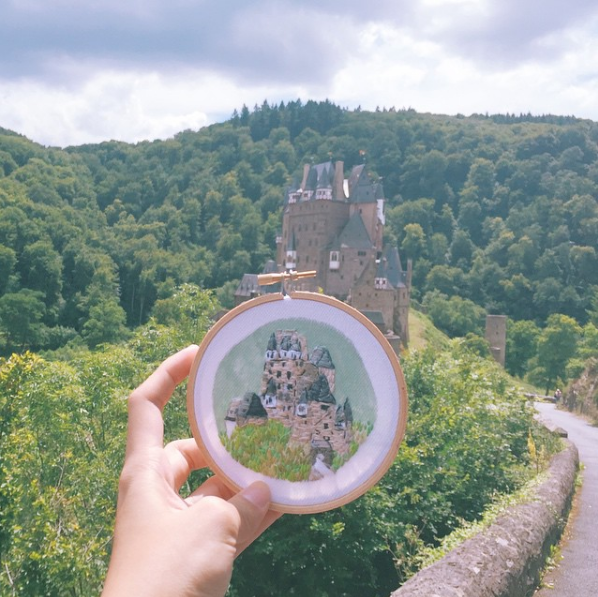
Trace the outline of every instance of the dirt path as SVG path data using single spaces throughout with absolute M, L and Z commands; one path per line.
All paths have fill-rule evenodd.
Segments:
M 578 417 L 564 411 L 557 410 L 554 404 L 536 402 L 535 406 L 542 418 L 567 431 L 569 439 L 578 447 L 580 460 L 583 466 L 583 484 L 576 499 L 576 507 L 569 524 L 568 535 L 561 547 L 562 559 L 556 569 L 546 575 L 545 582 L 548 586 L 537 591 L 533 597 L 597 597 L 598 591 L 598 428 Z

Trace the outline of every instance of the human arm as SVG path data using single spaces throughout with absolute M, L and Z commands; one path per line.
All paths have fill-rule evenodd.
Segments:
M 177 385 L 186 378 L 197 351 L 197 346 L 191 346 L 165 360 L 153 374 L 132 393 L 129 399 L 129 418 L 126 455 L 120 480 L 114 540 L 111 559 L 102 597 L 138 596 L 143 597 L 222 597 L 229 584 L 234 558 L 281 515 L 269 510 L 270 493 L 266 484 L 257 482 L 235 495 L 216 477 L 212 477 L 184 499 L 178 492 L 192 471 L 204 467 L 206 463 L 193 439 L 179 440 L 163 446 L 163 426 L 162 411 Z

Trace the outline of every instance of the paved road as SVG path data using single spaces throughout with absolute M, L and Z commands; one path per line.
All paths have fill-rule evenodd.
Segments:
M 544 588 L 536 592 L 534 597 L 598 597 L 598 428 L 567 412 L 557 410 L 553 404 L 545 403 L 536 403 L 536 408 L 544 419 L 567 430 L 569 439 L 577 446 L 581 462 L 584 466 L 583 475 L 583 482 L 578 498 L 578 507 L 571 521 L 570 536 L 563 544 L 562 553 L 563 558 L 556 570 L 547 575 L 546 581 L 554 584 L 554 588 Z

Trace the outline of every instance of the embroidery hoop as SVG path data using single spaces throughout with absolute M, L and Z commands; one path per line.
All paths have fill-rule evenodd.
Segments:
M 360 496 L 381 479 L 394 460 L 405 432 L 407 416 L 407 391 L 398 358 L 382 333 L 360 312 L 344 303 L 329 296 L 308 292 L 292 292 L 288 294 L 283 289 L 283 293 L 264 295 L 241 304 L 222 317 L 208 332 L 201 344 L 190 373 L 187 392 L 187 406 L 193 435 L 210 468 L 235 492 L 260 479 L 270 486 L 272 497 L 272 509 L 280 512 L 304 514 L 326 511 L 350 502 Z M 309 349 L 315 348 L 314 336 L 323 337 L 342 349 L 343 353 L 332 356 L 340 364 L 353 349 L 358 356 L 351 361 L 369 379 L 375 403 L 373 420 L 369 422 L 371 429 L 354 454 L 331 475 L 327 474 L 316 480 L 291 481 L 270 476 L 249 468 L 233 458 L 224 445 L 223 432 L 223 413 L 231 402 L 223 389 L 231 380 L 235 391 L 241 394 L 248 389 L 258 392 L 256 381 L 252 388 L 240 387 L 235 370 L 245 365 L 245 359 L 237 354 L 254 342 L 253 336 L 262 336 L 261 357 L 264 369 L 265 338 L 279 329 L 307 328 L 312 332 Z M 344 366 L 345 378 L 353 375 L 355 367 Z M 349 393 L 354 384 L 347 384 L 342 393 Z M 311 475 L 318 464 L 314 461 Z M 337 367 L 335 375 L 343 368 Z

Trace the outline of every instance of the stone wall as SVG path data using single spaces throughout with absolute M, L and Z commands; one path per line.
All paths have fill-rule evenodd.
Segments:
M 422 570 L 391 595 L 391 597 L 528 597 L 533 594 L 551 547 L 556 544 L 563 530 L 575 488 L 575 480 L 579 462 L 577 448 L 568 441 L 566 449 L 554 457 L 549 468 L 548 479 L 537 488 L 533 499 L 526 503 L 512 507 L 485 531 L 465 542 L 436 563 Z

